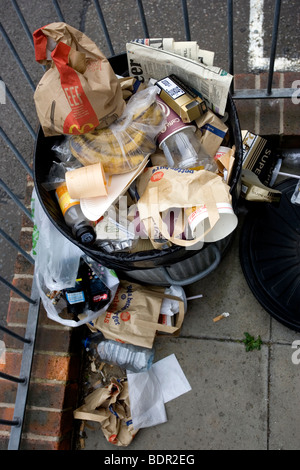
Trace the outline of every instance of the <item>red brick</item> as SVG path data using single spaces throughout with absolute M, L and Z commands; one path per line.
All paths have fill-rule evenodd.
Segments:
M 76 380 L 79 375 L 79 361 L 78 357 L 63 356 L 55 355 L 51 356 L 46 354 L 35 354 L 34 357 L 32 371 L 32 376 L 35 378 L 44 378 L 50 380 L 66 381 L 71 380 Z
M 31 297 L 32 283 L 32 278 L 15 278 L 12 283 L 14 286 L 28 297 L 30 298 Z M 21 299 L 20 295 L 12 291 L 11 297 L 15 298 Z
M 10 381 L 4 379 L 0 381 L 0 402 L 5 403 L 9 403 L 14 404 L 17 390 L 17 384 Z
M 49 351 L 62 352 L 66 353 L 70 351 L 70 347 L 71 335 L 72 334 L 71 330 L 67 330 L 61 329 L 54 330 L 41 327 L 39 329 L 38 327 L 35 349 L 36 352 L 41 351 Z
M 41 436 L 48 436 L 53 437 L 58 436 L 62 436 L 71 431 L 73 426 L 73 410 L 68 410 L 60 412 L 54 411 L 48 411 L 33 409 L 28 409 L 25 416 L 23 432 L 28 433 L 35 434 Z
M 8 308 L 7 321 L 8 323 L 19 324 L 23 325 L 27 324 L 28 312 L 29 307 L 29 303 L 24 300 L 25 301 L 19 302 L 10 301 Z
M 20 234 L 19 244 L 21 248 L 23 248 L 26 252 L 30 253 L 31 252 L 32 244 L 32 233 L 31 231 L 23 230 Z
M 73 408 L 77 405 L 78 387 L 78 383 L 70 383 L 66 385 L 58 383 L 42 383 L 31 381 L 29 388 L 28 397 L 28 405 L 34 406 L 42 408 L 54 408 L 64 410 L 68 408 Z
M 22 354 L 17 352 L 10 352 L 6 351 L 5 358 L 5 364 L 0 364 L 0 370 L 5 373 L 16 377 L 19 377 L 21 364 Z
M 24 343 L 21 341 L 6 333 L 3 336 L 3 340 L 5 344 L 6 348 L 13 349 L 18 349 L 22 350 L 23 348 Z M 25 332 L 26 334 L 25 328 L 19 327 L 13 326 L 15 327 L 8 327 L 12 332 L 21 336 L 21 337 L 25 337 Z
M 34 268 L 33 264 L 28 261 L 23 255 L 19 254 L 18 254 L 16 259 L 15 268 L 15 273 L 18 274 L 33 274 L 34 270 Z
M 50 441 L 45 440 L 33 439 L 24 439 L 21 441 L 20 450 L 36 450 L 45 451 L 58 450 L 67 451 L 72 450 L 71 447 L 71 436 L 56 441 L 48 440 Z
M 5 437 L 6 436 L 0 436 L 0 451 L 5 450 L 9 449 L 8 448 L 9 436 Z
M 12 420 L 13 418 L 14 411 L 14 407 L 10 407 L 6 406 L 8 407 L 0 407 L 0 418 L 6 420 Z M 1 425 L 1 430 L 2 432 L 5 431 L 10 433 L 11 429 L 11 426 Z

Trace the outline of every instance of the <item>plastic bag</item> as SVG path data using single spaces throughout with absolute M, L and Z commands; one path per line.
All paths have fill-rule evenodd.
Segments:
M 153 85 L 141 91 L 139 91 L 130 98 L 124 112 L 121 117 L 107 128 L 91 132 L 83 135 L 70 137 L 70 148 L 73 155 L 84 165 L 89 165 L 101 162 L 105 173 L 110 174 L 116 174 L 125 173 L 134 170 L 148 156 L 156 150 L 156 137 L 165 125 L 166 121 L 165 115 L 159 106 L 156 101 L 157 88 Z
M 115 295 L 119 282 L 118 278 L 114 272 L 89 259 L 80 249 L 57 230 L 45 213 L 40 203 L 34 190 L 32 194 L 32 212 L 34 223 L 32 254 L 35 260 L 35 275 L 37 286 L 41 300 L 49 318 L 63 325 L 73 327 L 77 327 L 96 319 L 99 315 L 107 310 Z M 87 308 L 78 319 L 78 321 L 66 318 L 67 302 L 63 294 L 64 289 L 73 288 L 75 285 L 81 257 L 87 263 L 110 290 L 110 301 L 100 310 L 95 311 Z

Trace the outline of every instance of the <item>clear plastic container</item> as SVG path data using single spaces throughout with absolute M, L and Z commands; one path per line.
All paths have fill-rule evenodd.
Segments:
M 172 167 L 184 169 L 204 169 L 210 171 L 216 171 L 217 166 L 212 157 L 208 155 L 201 143 L 195 136 L 195 130 L 193 126 L 186 126 L 168 137 L 160 143 L 160 148 L 163 150 L 169 166 Z

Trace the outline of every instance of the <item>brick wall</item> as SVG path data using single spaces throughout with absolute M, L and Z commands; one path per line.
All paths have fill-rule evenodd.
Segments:
M 72 449 L 73 427 L 73 411 L 77 405 L 80 373 L 81 331 L 63 326 L 49 319 L 42 305 L 40 306 L 37 334 L 27 404 L 22 436 L 21 449 L 42 450 L 68 450 Z M 29 304 L 17 294 L 11 291 L 7 317 L 7 328 L 24 337 L 26 327 Z M 4 335 L 3 340 L 6 346 L 5 364 L 0 364 L 0 370 L 8 374 L 19 377 L 20 372 L 22 349 L 22 343 L 9 335 Z M 22 255 L 18 254 L 15 266 L 13 284 L 30 297 L 33 274 L 33 267 Z M 13 418 L 14 404 L 18 384 L 2 379 L 0 383 L 0 418 L 9 420 Z M 23 215 L 20 239 L 20 246 L 30 254 L 33 225 L 27 217 Z M 10 433 L 10 426 L 0 426 L 0 450 L 6 450 Z M 25 205 L 30 209 L 30 199 L 33 187 L 32 181 L 28 179 Z

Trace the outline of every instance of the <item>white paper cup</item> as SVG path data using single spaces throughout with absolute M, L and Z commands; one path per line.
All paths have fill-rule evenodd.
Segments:
M 204 242 L 215 242 L 224 238 L 230 234 L 236 227 L 238 223 L 238 219 L 233 210 L 231 204 L 227 202 L 228 203 L 218 203 L 216 204 L 219 214 L 219 219 L 214 226 L 204 237 Z M 195 210 L 195 211 L 190 214 L 188 218 L 188 222 L 192 232 L 193 237 L 196 238 L 200 237 L 210 228 L 210 224 L 208 216 L 208 212 L 205 205 Z
M 98 162 L 97 164 L 89 165 L 85 166 L 66 172 L 66 183 L 69 194 L 72 199 L 79 199 L 83 198 L 94 197 L 107 196 L 107 192 L 105 176 L 102 164 Z

